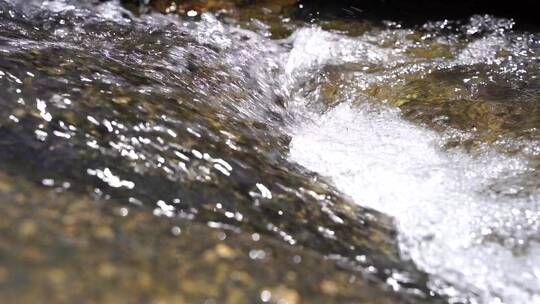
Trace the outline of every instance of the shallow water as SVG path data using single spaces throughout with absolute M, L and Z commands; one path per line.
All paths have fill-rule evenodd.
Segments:
M 537 34 L 513 31 L 513 21 L 478 15 L 465 22 L 433 22 L 411 30 L 394 23 L 364 24 L 361 32 L 344 33 L 297 21 L 287 29 L 294 32 L 280 41 L 267 38 L 272 28 L 224 19 L 209 13 L 190 17 L 149 14 L 137 17 L 114 1 L 97 4 L 80 1 L 0 1 L 0 82 L 3 90 L 0 113 L 0 166 L 6 184 L 17 183 L 15 177 L 31 183 L 16 191 L 52 191 L 51 209 L 68 207 L 63 196 L 80 195 L 82 206 L 93 200 L 119 208 L 119 219 L 134 211 L 163 220 L 158 224 L 143 224 L 142 236 L 163 238 L 159 225 L 190 231 L 184 244 L 198 238 L 226 259 L 210 259 L 215 268 L 235 273 L 235 264 L 250 273 L 277 272 L 246 278 L 254 284 L 238 288 L 246 301 L 278 301 L 270 291 L 291 302 L 320 298 L 324 302 L 420 302 L 539 303 L 540 281 L 538 234 L 540 223 L 539 195 L 540 137 L 539 63 L 540 41 Z M 261 236 L 269 248 L 297 260 L 298 252 L 311 256 L 295 275 L 311 276 L 316 285 L 277 285 L 291 266 L 256 246 Z M 22 266 L 16 276 L 8 276 L 6 285 L 21 291 L 41 284 L 36 271 Z M 208 229 L 236 235 L 225 247 L 251 248 L 244 258 L 204 235 Z M 53 253 L 64 239 L 41 245 L 18 236 L 18 247 Z M 111 258 L 121 271 L 140 271 L 144 258 L 126 255 L 137 262 L 130 266 L 121 258 Z M 73 290 L 109 292 L 107 280 L 95 279 Z M 45 257 L 37 265 L 71 273 L 71 264 Z M 188 297 L 177 301 L 203 301 L 206 297 L 196 287 L 183 287 Z M 336 276 L 329 284 L 322 273 L 308 270 L 319 260 Z M 73 264 L 86 263 L 85 257 L 77 258 L 77 251 L 87 252 L 80 241 L 70 245 Z M 187 265 L 209 262 L 185 246 Z M 120 219 L 113 244 L 129 238 Z M 227 292 L 228 303 L 235 299 L 219 280 L 208 285 Z M 5 264 L 29 264 L 5 252 Z M 179 258 L 159 245 L 165 253 L 159 259 L 167 261 Z M 38 283 L 22 288 L 20 278 L 32 278 Z M 65 228 L 42 233 L 52 240 Z M 39 212 L 29 222 L 48 223 Z M 12 194 L 2 195 L 2 204 L 9 206 Z M 88 294 L 69 294 L 68 301 L 83 298 Z M 84 230 L 76 237 L 93 244 Z M 160 274 L 178 280 L 177 273 Z M 10 237 L 0 243 L 12 244 Z M 260 260 L 268 262 L 260 269 Z

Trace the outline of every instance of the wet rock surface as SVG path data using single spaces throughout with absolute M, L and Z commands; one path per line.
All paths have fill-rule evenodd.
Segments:
M 97 200 L 85 195 L 76 195 L 36 186 L 23 179 L 9 176 L 3 173 L 0 188 L 0 208 L 5 217 L 0 226 L 0 254 L 2 258 L 0 269 L 0 296 L 5 303 L 37 302 L 60 303 L 71 302 L 94 303 L 142 302 L 155 303 L 254 303 L 261 302 L 284 303 L 401 303 L 406 299 L 366 279 L 362 274 L 339 267 L 334 262 L 313 251 L 289 246 L 269 236 L 209 227 L 187 220 L 156 217 L 142 208 L 127 208 L 116 202 Z
M 51 301 L 99 301 L 202 302 L 206 299 L 230 303 L 269 301 L 337 303 L 349 302 L 390 303 L 441 300 L 426 288 L 426 276 L 399 255 L 391 218 L 349 202 L 322 178 L 286 160 L 288 137 L 284 129 L 290 117 L 272 86 L 283 47 L 270 43 L 256 35 L 224 25 L 208 14 L 200 20 L 177 20 L 155 15 L 134 17 L 111 1 L 99 5 L 70 2 L 23 3 L 2 1 L 0 30 L 2 103 L 0 127 L 0 155 L 5 189 L 1 199 L 10 221 L 4 221 L 2 296 L 9 300 L 39 301 L 48 291 L 56 291 Z M 222 243 L 218 238 L 228 236 Z

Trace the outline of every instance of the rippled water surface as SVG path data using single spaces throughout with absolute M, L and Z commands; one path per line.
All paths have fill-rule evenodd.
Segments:
M 276 30 L 262 21 L 240 22 L 209 13 L 192 16 L 167 16 L 155 13 L 136 16 L 116 2 L 0 0 L 0 201 L 6 217 L 0 242 L 0 297 L 33 301 L 49 290 L 57 290 L 57 302 L 81 299 L 202 303 L 274 302 L 279 303 L 437 303 L 442 302 L 487 303 L 540 303 L 540 71 L 540 37 L 536 33 L 514 30 L 514 21 L 487 16 L 474 16 L 467 20 L 432 22 L 409 29 L 395 23 L 364 23 L 359 31 L 341 31 L 342 27 L 281 19 L 289 26 L 276 37 Z M 129 290 L 132 275 L 136 279 L 137 292 Z

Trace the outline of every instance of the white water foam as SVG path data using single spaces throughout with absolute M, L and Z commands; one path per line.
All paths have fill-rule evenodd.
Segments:
M 485 146 L 485 151 L 474 156 L 460 150 L 442 151 L 443 135 L 405 121 L 397 109 L 357 101 L 353 107 L 348 100 L 323 114 L 305 114 L 310 110 L 302 107 L 306 102 L 298 93 L 290 107 L 302 117 L 299 124 L 293 128 L 289 159 L 332 179 L 338 188 L 359 204 L 373 208 L 395 217 L 398 228 L 401 251 L 431 276 L 432 287 L 448 295 L 451 301 L 469 301 L 475 303 L 540 303 L 540 246 L 538 237 L 540 229 L 540 202 L 537 188 L 525 195 L 515 195 L 522 190 L 521 186 L 506 181 L 519 178 L 534 171 L 525 157 L 502 155 Z M 316 53 L 311 60 L 304 56 L 297 60 L 294 49 L 287 65 L 290 74 L 290 67 L 312 69 L 314 65 L 323 65 L 325 56 L 332 53 L 332 40 L 324 35 L 322 39 L 312 36 L 311 45 L 319 44 L 320 53 L 313 48 L 302 54 Z M 502 182 L 504 190 L 494 191 L 492 186 Z M 490 48 L 480 40 L 471 46 Z M 301 38 L 295 43 L 302 43 L 298 49 L 306 49 Z M 330 63 L 337 59 L 327 58 Z
M 529 170 L 525 161 L 506 157 L 492 153 L 474 158 L 462 152 L 442 153 L 438 147 L 439 135 L 402 120 L 396 112 L 389 109 L 371 109 L 367 106 L 363 108 L 342 104 L 314 121 L 307 121 L 295 132 L 290 148 L 290 158 L 310 169 L 332 178 L 335 185 L 360 204 L 379 210 L 395 217 L 398 223 L 402 251 L 423 269 L 437 278 L 447 281 L 460 289 L 477 294 L 481 303 L 538 303 L 540 299 L 540 247 L 538 243 L 530 240 L 538 231 L 539 218 L 538 201 L 522 200 L 506 200 L 502 197 L 490 197 L 481 193 L 491 180 L 520 174 Z M 525 246 L 524 253 L 513 253 L 511 249 Z M 444 291 L 452 296 L 462 296 L 456 291 L 449 289 Z

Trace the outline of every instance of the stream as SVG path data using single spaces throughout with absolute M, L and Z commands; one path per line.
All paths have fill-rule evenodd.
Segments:
M 514 20 L 478 14 L 464 20 L 441 20 L 410 27 L 391 21 L 355 23 L 308 22 L 281 15 L 277 26 L 270 20 L 245 20 L 219 13 L 190 11 L 185 15 L 139 14 L 116 1 L 38 0 L 0 0 L 0 210 L 4 215 L 0 225 L 0 298 L 9 303 L 73 302 L 200 303 L 540 303 L 540 34 L 517 28 Z

